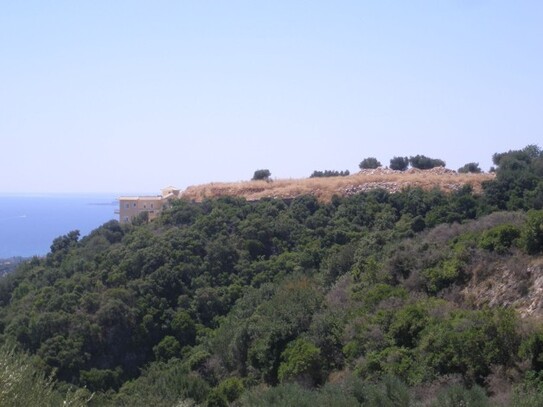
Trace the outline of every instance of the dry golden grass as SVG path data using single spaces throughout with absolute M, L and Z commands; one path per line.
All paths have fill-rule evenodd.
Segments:
M 425 189 L 431 189 L 436 187 L 448 192 L 456 190 L 462 186 L 468 184 L 477 192 L 481 192 L 481 182 L 495 178 L 493 174 L 461 174 L 441 168 L 423 171 L 411 169 L 405 172 L 393 171 L 387 169 L 367 170 L 346 177 L 336 177 L 297 179 L 285 179 L 270 181 L 247 181 L 231 183 L 213 183 L 189 187 L 181 194 L 185 198 L 199 202 L 206 198 L 214 198 L 224 196 L 239 196 L 251 201 L 269 197 L 274 198 L 292 198 L 302 195 L 312 195 L 324 202 L 328 202 L 335 195 L 348 195 L 377 188 L 383 188 L 390 192 L 397 192 L 407 187 L 419 187 Z

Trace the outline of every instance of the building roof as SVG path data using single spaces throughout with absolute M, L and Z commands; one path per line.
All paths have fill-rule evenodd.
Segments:
M 124 200 L 130 200 L 132 201 L 137 200 L 154 200 L 159 201 L 163 199 L 163 197 L 161 196 L 135 196 L 131 197 L 125 196 L 123 196 L 118 198 L 119 201 Z
M 179 188 L 172 186 L 169 186 L 165 187 L 161 189 L 162 191 L 167 190 L 180 190 Z

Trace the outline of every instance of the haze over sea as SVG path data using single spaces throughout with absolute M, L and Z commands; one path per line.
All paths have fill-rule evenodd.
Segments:
M 80 231 L 82 237 L 106 222 L 117 218 L 114 212 L 117 207 L 116 196 L 104 194 L 82 195 L 63 195 L 59 194 L 43 195 L 18 195 L 0 194 L 0 259 L 18 256 L 27 257 L 36 255 L 43 256 L 49 252 L 53 239 L 76 229 Z

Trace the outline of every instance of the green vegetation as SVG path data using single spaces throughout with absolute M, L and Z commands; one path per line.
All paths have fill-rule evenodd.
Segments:
M 368 158 L 363 159 L 359 165 L 360 170 L 361 169 L 375 169 L 381 166 L 381 164 L 376 158 L 372 157 L 368 157 Z
M 271 176 L 271 172 L 267 169 L 260 169 L 255 171 L 253 176 L 252 179 L 253 180 L 269 180 Z
M 342 171 L 330 170 L 321 171 L 315 170 L 310 176 L 310 178 L 327 177 L 347 176 L 351 174 L 350 173 L 349 170 Z
M 482 172 L 480 166 L 479 168 L 479 164 L 474 162 L 470 162 L 459 168 L 458 171 L 460 173 L 480 173 Z
M 396 156 L 390 160 L 390 169 L 400 171 L 406 171 L 409 165 L 409 161 L 408 157 L 404 157 Z
M 5 407 L 32 406 L 68 406 L 73 407 L 86 406 L 91 401 L 93 396 L 88 390 L 82 389 L 72 389 L 67 387 L 64 393 L 54 387 L 53 376 L 46 376 L 45 373 L 38 370 L 33 365 L 30 357 L 4 345 L 0 350 L 0 405 Z
M 418 155 L 409 157 L 409 164 L 414 168 L 425 170 L 423 169 L 430 169 L 436 167 L 445 167 L 446 163 L 440 159 L 435 159 L 422 155 Z
M 498 174 L 478 196 L 468 186 L 448 195 L 441 191 L 407 188 L 393 195 L 381 190 L 334 198 L 326 204 L 311 196 L 250 202 L 232 196 L 196 203 L 178 199 L 154 222 L 121 225 L 112 220 L 82 239 L 76 230 L 54 240 L 46 258 L 33 258 L 0 280 L 0 341 L 3 347 L 0 386 L 0 405 L 54 405 L 125 406 L 423 406 L 539 406 L 543 397 L 543 325 L 536 320 L 522 320 L 512 308 L 495 303 L 489 306 L 464 294 L 463 288 L 478 283 L 491 285 L 494 274 L 506 267 L 521 276 L 523 265 L 536 263 L 543 250 L 543 156 L 539 149 L 531 147 L 494 156 Z M 16 395 L 25 402 L 10 404 Z

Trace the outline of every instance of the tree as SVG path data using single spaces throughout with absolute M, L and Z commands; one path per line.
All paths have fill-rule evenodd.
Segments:
M 321 373 L 320 368 L 321 364 L 320 349 L 310 342 L 302 338 L 298 338 L 287 346 L 281 355 L 282 362 L 279 367 L 278 374 L 279 380 L 282 381 L 293 379 L 302 383 L 311 385 L 318 384 L 321 378 Z
M 249 335 L 252 339 L 247 352 L 248 361 L 254 371 L 260 371 L 264 380 L 271 384 L 276 382 L 281 356 L 287 344 L 303 332 L 308 330 L 314 314 L 320 305 L 322 298 L 313 282 L 308 277 L 297 277 L 285 281 L 277 290 L 270 300 L 260 305 L 252 316 L 248 317 Z M 291 367 L 297 366 L 294 360 L 285 367 L 283 379 L 291 375 Z M 289 354 L 286 354 L 283 360 L 290 361 Z M 314 352 L 310 350 L 308 355 L 312 356 Z M 295 349 L 291 352 L 294 359 Z
M 412 167 L 423 170 L 426 169 L 430 169 L 436 167 L 445 167 L 446 163 L 443 160 L 430 158 L 426 156 L 422 155 L 415 156 L 410 156 L 409 161 Z
M 518 209 L 523 209 L 538 208 L 542 205 L 541 194 L 542 189 L 539 185 L 543 182 L 543 154 L 538 146 L 530 145 L 521 150 L 514 150 L 502 153 L 497 153 L 493 155 L 493 163 L 497 166 L 496 173 L 496 178 L 483 184 L 486 201 L 492 206 L 501 209 L 513 210 Z
M 133 225 L 138 226 L 145 224 L 149 222 L 149 213 L 148 211 L 144 211 L 135 216 L 132 220 Z
M 360 169 L 375 169 L 381 166 L 381 164 L 376 158 L 372 157 L 368 157 L 368 158 L 363 159 L 359 166 Z
M 498 153 L 493 154 L 492 158 L 493 162 L 496 166 L 502 166 L 504 159 L 508 160 L 512 159 L 524 162 L 528 164 L 537 159 L 543 157 L 543 152 L 539 146 L 535 145 L 527 145 L 524 149 L 520 150 L 509 150 L 508 152 Z
M 270 179 L 271 173 L 268 169 L 260 169 L 255 171 L 253 176 L 252 180 L 263 180 L 267 181 Z
M 80 234 L 79 230 L 74 230 L 65 235 L 61 236 L 54 239 L 52 244 L 50 247 L 51 251 L 47 256 L 47 261 L 48 265 L 59 265 L 62 261 L 67 255 L 71 248 L 77 247 Z
M 236 377 L 231 377 L 222 381 L 217 387 L 218 392 L 230 403 L 234 402 L 236 400 L 240 397 L 244 390 L 244 386 L 242 380 Z
M 79 230 L 74 230 L 65 235 L 61 236 L 54 239 L 52 244 L 50 248 L 51 250 L 51 254 L 58 253 L 56 252 L 64 251 L 76 245 L 78 241 L 80 234 Z
M 408 157 L 403 157 L 395 156 L 397 157 L 393 157 L 390 161 L 390 169 L 395 170 L 401 171 L 405 171 L 408 167 L 409 165 L 409 161 Z
M 182 346 L 189 345 L 193 345 L 195 340 L 196 334 L 196 326 L 194 322 L 189 313 L 184 310 L 178 310 L 175 314 L 172 320 L 171 325 L 172 330 L 175 336 L 179 341 Z
M 153 351 L 156 359 L 162 361 L 166 361 L 173 357 L 180 356 L 181 346 L 177 340 L 177 339 L 171 336 L 165 336 L 160 342 L 159 344 L 153 347 Z
M 470 163 L 468 163 L 458 169 L 458 172 L 461 173 L 481 173 L 481 168 L 480 168 L 478 163 L 472 162 Z

